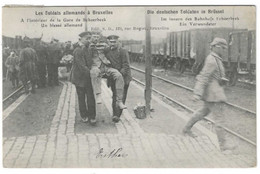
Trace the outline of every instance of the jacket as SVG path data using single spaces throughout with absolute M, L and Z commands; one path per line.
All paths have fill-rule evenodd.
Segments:
M 120 47 L 112 50 L 111 48 L 106 48 L 104 52 L 105 53 L 105 57 L 110 61 L 111 65 L 111 67 L 117 69 L 122 75 L 124 79 L 125 84 L 128 85 L 132 79 L 131 73 L 130 64 L 129 56 L 127 50 L 124 49 Z
M 227 100 L 226 97 L 223 86 L 219 86 L 219 80 L 223 77 L 225 77 L 225 70 L 222 62 L 222 58 L 212 51 L 207 57 L 205 61 L 204 65 L 199 75 L 196 77 L 197 81 L 194 88 L 194 94 L 197 95 L 201 96 L 202 100 L 209 102 L 224 102 Z
M 82 44 L 81 44 L 74 50 L 73 54 L 74 58 L 73 60 L 72 67 L 70 74 L 69 79 L 75 86 L 83 87 L 87 87 L 86 86 L 87 83 L 91 83 L 90 73 L 91 63 L 91 59 L 88 48 Z

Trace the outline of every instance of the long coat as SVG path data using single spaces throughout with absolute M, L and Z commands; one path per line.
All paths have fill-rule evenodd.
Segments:
M 91 83 L 90 72 L 91 64 L 92 66 L 89 50 L 86 46 L 82 45 L 76 48 L 73 53 L 74 59 L 73 58 L 72 68 L 70 74 L 69 80 L 76 86 L 82 87 L 86 87 L 87 85 L 87 83 Z
M 197 81 L 194 88 L 194 94 L 201 96 L 201 97 L 204 101 L 211 102 L 223 102 L 227 100 L 224 92 L 224 88 L 218 83 L 221 78 L 221 77 L 225 77 L 225 70 L 222 62 L 222 58 L 212 51 L 207 57 L 205 61 L 204 65 L 199 75 L 196 77 Z
M 59 64 L 60 61 L 63 55 L 62 54 L 62 50 L 59 45 L 55 43 L 51 43 L 48 47 L 48 54 L 47 63 L 52 64 Z
M 47 63 L 48 54 L 47 47 L 43 46 L 45 45 L 40 44 L 38 45 L 36 45 L 35 48 L 36 53 L 38 57 L 38 63 L 45 64 Z
M 128 85 L 132 79 L 130 65 L 130 63 L 128 51 L 120 47 L 116 49 L 107 48 L 104 52 L 106 57 L 111 63 L 112 68 L 114 68 L 118 70 L 122 75 L 124 79 L 125 84 Z
M 22 48 L 20 55 L 19 65 L 20 71 L 20 78 L 23 82 L 27 82 L 29 80 L 36 80 L 37 78 L 37 71 L 36 67 L 37 59 L 37 55 L 34 49 L 28 47 L 23 49 Z

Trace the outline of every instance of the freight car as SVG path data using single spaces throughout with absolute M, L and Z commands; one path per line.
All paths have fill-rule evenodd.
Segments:
M 226 70 L 226 74 L 230 81 L 230 85 L 235 85 L 236 82 L 239 76 L 243 76 L 247 79 L 251 81 L 255 80 L 256 58 L 256 32 L 245 29 L 219 28 L 209 28 L 205 29 L 192 29 L 183 31 L 171 32 L 167 33 L 167 36 L 162 43 L 152 44 L 152 61 L 154 66 L 160 65 L 166 68 L 170 68 L 174 66 L 180 73 L 183 73 L 186 69 L 190 69 L 196 75 L 200 70 L 206 57 L 210 52 L 210 44 L 215 37 L 220 37 L 226 39 L 229 45 L 229 47 L 226 51 L 223 57 Z M 144 45 L 140 43 L 139 47 L 144 47 Z M 128 49 L 131 50 L 133 55 L 138 53 L 133 53 L 134 50 Z M 138 55 L 143 57 L 139 51 Z M 132 45 L 127 45 L 130 47 Z
M 226 51 L 223 57 L 227 75 L 230 80 L 230 85 L 234 85 L 236 82 L 239 74 L 242 75 L 248 75 L 252 80 L 255 69 L 256 58 L 255 51 L 255 31 L 249 31 L 245 29 L 237 29 L 235 30 L 231 28 L 212 28 L 208 29 L 196 29 L 177 32 L 171 32 L 169 35 L 169 41 L 168 46 L 169 52 L 168 56 L 173 58 L 176 64 L 176 68 L 182 73 L 184 72 L 186 68 L 190 68 L 196 75 L 202 67 L 204 60 L 210 51 L 210 44 L 215 37 L 220 37 L 226 39 L 229 45 L 229 47 Z

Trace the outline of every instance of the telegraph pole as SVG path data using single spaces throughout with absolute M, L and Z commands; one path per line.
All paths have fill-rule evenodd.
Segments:
M 151 23 L 150 15 L 145 12 L 145 24 L 146 30 L 145 47 L 145 66 L 146 64 L 145 71 L 145 82 L 146 80 L 145 87 L 145 94 L 146 112 L 146 116 L 151 116 L 150 110 L 151 108 L 151 104 L 152 80 L 152 75 L 151 77 L 152 72 L 151 55 L 151 40 L 150 21 Z

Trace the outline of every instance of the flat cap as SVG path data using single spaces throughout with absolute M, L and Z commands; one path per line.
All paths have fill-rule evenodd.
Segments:
M 225 39 L 216 37 L 217 38 L 213 38 L 215 39 L 209 44 L 212 46 L 218 45 L 223 47 L 226 48 L 228 47 L 227 41 Z
M 109 40 L 116 40 L 120 37 L 116 35 L 115 35 L 111 35 L 106 38 Z
M 92 33 L 88 31 L 86 31 L 79 34 L 80 37 L 84 37 L 86 35 L 90 35 L 91 37 Z
M 94 35 L 101 35 L 101 32 L 99 31 L 92 31 L 91 34 Z

